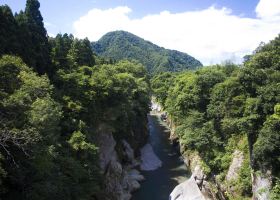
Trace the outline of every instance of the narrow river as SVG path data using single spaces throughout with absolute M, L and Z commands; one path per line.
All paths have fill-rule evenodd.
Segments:
M 135 192 L 132 199 L 135 200 L 168 200 L 170 194 L 176 185 L 186 180 L 189 176 L 187 169 L 182 160 L 178 151 L 170 142 L 168 138 L 169 136 L 169 130 L 165 123 L 163 123 L 158 115 L 152 115 L 152 114 L 148 116 L 149 126 L 149 142 L 152 146 L 156 154 L 162 162 L 162 167 L 156 170 L 152 171 L 142 171 L 142 174 L 145 176 L 146 180 L 141 183 L 141 188 Z

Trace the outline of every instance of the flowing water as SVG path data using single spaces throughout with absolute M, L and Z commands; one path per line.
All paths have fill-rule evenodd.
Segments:
M 145 177 L 147 179 L 141 183 L 141 188 L 133 194 L 133 200 L 168 200 L 170 194 L 176 185 L 186 180 L 189 176 L 188 171 L 183 161 L 177 148 L 172 145 L 168 139 L 169 135 L 169 130 L 165 123 L 161 121 L 159 116 L 154 114 L 153 116 L 152 114 L 148 116 L 149 126 L 149 142 L 152 146 L 154 151 L 159 158 L 162 162 L 162 167 L 157 169 L 153 171 L 142 171 L 142 173 Z

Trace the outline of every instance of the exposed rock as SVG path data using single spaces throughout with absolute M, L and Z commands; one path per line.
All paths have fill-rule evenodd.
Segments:
M 128 144 L 126 140 L 122 140 L 122 144 L 123 144 L 125 150 L 125 154 L 130 161 L 134 160 L 134 152 L 130 145 Z
M 160 112 L 162 110 L 161 106 L 157 103 L 152 101 L 151 104 L 152 102 L 151 109 L 154 111 Z
M 105 187 L 106 193 L 107 193 L 111 195 L 110 199 L 113 198 L 111 199 L 121 200 L 121 196 L 125 193 L 126 193 L 123 188 L 121 184 L 122 176 L 122 168 L 120 164 L 116 161 L 112 161 L 108 166 L 108 168 L 106 172 L 105 173 L 105 181 L 106 189 Z
M 226 199 L 222 196 L 224 195 L 219 195 L 218 193 L 218 195 L 215 193 L 219 190 L 218 189 L 217 185 L 213 185 L 211 182 L 205 181 L 203 183 L 203 187 L 201 191 L 203 195 L 206 200 L 214 200 L 218 199 L 220 200 L 224 200 Z M 216 198 L 216 196 L 218 196 L 220 197 Z
M 205 175 L 202 169 L 201 163 L 202 161 L 200 157 L 197 153 L 194 153 L 190 154 L 184 154 L 184 162 L 190 169 L 192 173 L 192 177 L 194 178 L 195 176 L 200 179 L 202 179 Z
M 139 170 L 133 169 L 128 172 L 128 176 L 132 179 L 139 181 L 141 181 L 145 180 L 144 176 L 139 173 L 141 172 L 137 171 Z
M 202 160 L 198 153 L 194 152 L 185 152 L 183 156 L 184 156 L 184 161 L 185 163 L 189 168 L 192 173 L 192 174 L 191 178 L 194 179 L 194 177 L 197 177 L 197 179 L 203 180 L 202 189 L 201 188 L 201 193 L 205 200 L 217 200 L 215 199 L 225 200 L 225 198 L 221 189 L 219 185 L 214 181 L 214 183 L 206 181 L 207 177 L 203 171 L 202 164 Z
M 132 179 L 130 183 L 130 186 L 129 191 L 132 192 L 133 192 L 140 188 L 140 183 L 137 181 Z
M 144 176 L 140 174 L 141 173 L 137 170 L 135 169 L 131 169 L 133 170 L 125 171 L 125 174 L 122 183 L 123 188 L 127 191 L 132 192 L 140 188 L 140 184 L 139 181 L 141 181 L 145 180 Z
M 133 196 L 129 193 L 125 193 L 121 195 L 120 200 L 130 200 L 132 197 Z
M 235 150 L 233 154 L 233 158 L 227 174 L 226 177 L 226 181 L 235 180 L 238 178 L 238 173 L 241 167 L 244 160 L 244 156 L 242 152 L 238 150 Z
M 271 187 L 272 184 L 271 173 L 270 171 L 267 171 L 266 174 L 261 174 L 260 172 L 256 172 L 252 174 L 252 183 L 253 199 L 256 200 L 269 200 L 269 194 Z
M 169 197 L 169 200 L 205 200 L 205 199 L 202 193 L 197 185 L 196 180 L 195 182 L 194 178 L 191 178 L 186 181 L 176 186 L 172 192 Z
M 104 126 L 106 125 L 101 125 L 99 129 L 99 131 L 103 131 L 102 132 L 98 134 L 97 143 L 97 144 L 99 148 L 99 160 L 100 166 L 103 171 L 105 171 L 108 165 L 112 160 L 115 161 L 117 160 L 117 154 L 115 150 L 116 143 L 111 132 L 108 127 Z
M 140 164 L 135 158 L 134 155 L 134 151 L 126 140 L 122 140 L 122 144 L 124 148 L 124 155 L 129 163 L 133 166 L 131 167 L 135 167 Z
M 125 140 L 121 141 L 124 148 L 124 155 L 128 160 L 128 164 L 124 166 L 120 163 L 116 149 L 115 151 L 116 142 L 113 137 L 112 133 L 109 128 L 102 124 L 99 129 L 97 140 L 97 144 L 99 148 L 99 157 L 100 167 L 104 174 L 105 191 L 108 195 L 107 194 L 106 200 L 127 200 L 131 199 L 132 195 L 130 193 L 138 189 L 139 189 L 140 185 L 138 181 L 144 180 L 144 177 L 140 173 L 140 172 L 136 170 L 131 168 L 135 167 L 136 160 L 134 157 L 134 152 L 130 145 Z
M 201 165 L 196 165 L 194 169 L 192 171 L 192 178 L 197 177 L 199 179 L 203 179 L 205 176 L 201 167 Z
M 152 147 L 151 144 L 147 144 L 140 150 L 141 152 L 141 162 L 140 169 L 145 171 L 149 171 L 154 170 L 162 166 L 162 162 L 160 160 L 156 155 L 154 152 Z

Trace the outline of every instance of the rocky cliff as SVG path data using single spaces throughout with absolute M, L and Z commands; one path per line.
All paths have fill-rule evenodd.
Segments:
M 103 198 L 106 200 L 127 200 L 131 199 L 131 192 L 137 190 L 140 186 L 139 182 L 144 180 L 144 176 L 141 175 L 139 171 L 135 169 L 139 164 L 140 161 L 136 160 L 134 150 L 129 143 L 125 140 L 116 141 L 113 136 L 113 131 L 107 126 L 103 124 L 99 126 L 98 132 L 97 143 L 99 150 L 100 167 L 102 171 L 104 178 L 104 193 Z

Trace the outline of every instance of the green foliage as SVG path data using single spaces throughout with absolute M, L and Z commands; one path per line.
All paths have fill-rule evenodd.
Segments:
M 230 63 L 224 65 L 201 68 L 195 71 L 183 71 L 187 69 L 197 69 L 202 64 L 190 56 L 179 52 L 164 49 L 126 32 L 120 31 L 108 33 L 99 41 L 93 44 L 87 39 L 78 39 L 66 34 L 59 34 L 54 38 L 48 38 L 39 9 L 40 3 L 36 0 L 27 0 L 25 9 L 14 16 L 9 6 L 0 6 L 0 147 L 0 199 L 95 199 L 102 190 L 102 176 L 98 162 L 98 149 L 96 145 L 96 135 L 100 126 L 104 124 L 109 126 L 116 141 L 126 139 L 137 148 L 145 138 L 146 116 L 149 110 L 150 85 L 147 73 L 154 75 L 151 84 L 155 97 L 166 109 L 177 127 L 176 132 L 184 149 L 198 152 L 202 159 L 203 169 L 209 174 L 219 174 L 223 179 L 230 164 L 234 150 L 239 149 L 244 153 L 245 158 L 235 185 L 240 196 L 251 196 L 251 168 L 264 170 L 272 168 L 273 175 L 279 175 L 280 123 L 280 48 L 280 36 L 258 48 L 253 55 L 247 56 L 243 66 L 236 66 Z M 276 182 L 271 194 L 272 200 L 279 196 L 279 181 Z M 108 58 L 95 56 L 92 48 L 99 54 Z M 119 61 L 124 58 L 131 60 Z
M 8 175 L 4 180 L 4 184 L 12 185 L 6 188 L 6 192 L 15 198 L 15 194 L 20 195 L 23 187 L 30 187 L 30 182 L 34 181 L 35 175 L 30 177 L 30 171 L 36 173 L 37 165 L 33 161 L 40 157 L 41 153 L 46 151 L 50 142 L 55 140 L 54 135 L 58 133 L 58 124 L 60 120 L 60 107 L 51 96 L 52 88 L 46 76 L 40 77 L 24 64 L 20 58 L 11 56 L 3 56 L 0 60 L 0 73 L 1 81 L 0 90 L 2 94 L 0 106 L 1 113 L 0 117 L 1 125 L 0 139 L 1 149 L 1 154 L 4 155 L 3 163 L 4 169 Z M 45 163 L 50 163 L 51 159 L 47 159 Z M 12 74 L 13 78 L 10 77 Z
M 70 64 L 70 66 L 80 66 L 84 65 L 93 66 L 95 62 L 94 59 L 90 44 L 89 40 L 87 38 L 83 40 L 74 39 L 73 41 L 67 55 L 67 59 L 69 60 Z
M 275 112 L 276 113 L 271 116 L 265 121 L 264 125 L 260 131 L 259 137 L 254 145 L 254 153 L 256 161 L 257 162 L 261 165 L 267 166 L 268 167 L 272 166 L 274 170 L 279 171 L 279 167 L 280 163 L 279 164 L 280 156 L 279 152 L 280 144 L 280 119 L 278 111 L 280 105 L 276 105 L 275 108 Z
M 209 105 L 207 107 L 207 112 L 209 116 L 219 120 L 223 119 L 224 123 L 227 119 L 231 119 L 228 121 L 233 122 L 231 118 L 237 117 L 241 117 L 244 109 L 244 103 L 246 98 L 245 94 L 246 94 L 244 90 L 238 81 L 236 77 L 232 77 L 227 79 L 223 82 L 218 84 L 213 88 L 211 96 Z
M 237 183 L 237 190 L 243 195 L 241 196 L 246 196 L 250 197 L 252 194 L 252 190 L 251 173 L 251 167 L 249 161 L 249 159 L 245 159 L 240 169 L 238 178 Z
M 18 76 L 21 70 L 27 70 L 27 68 L 20 58 L 8 56 L 3 56 L 0 61 L 0 74 L 1 72 L 0 81 L 0 85 L 2 88 L 1 93 L 3 94 L 0 96 L 5 96 L 12 93 L 17 89 L 18 89 L 20 84 L 20 80 Z
M 95 199 L 103 193 L 103 175 L 99 168 L 99 156 L 96 137 L 101 125 L 109 126 L 116 140 L 127 139 L 136 149 L 145 142 L 146 122 L 149 103 L 149 82 L 146 69 L 136 61 L 122 61 L 116 62 L 111 59 L 96 57 L 93 52 L 90 41 L 86 39 L 79 39 L 67 34 L 59 34 L 54 38 L 48 38 L 39 9 L 40 5 L 39 0 L 27 0 L 25 9 L 14 16 L 12 12 L 8 6 L 0 6 L 0 130 L 0 199 L 26 199 L 31 200 L 66 199 Z M 21 57 L 6 56 L 5 54 L 17 55 Z
M 30 113 L 28 117 L 31 125 L 35 127 L 44 135 L 44 139 L 50 141 L 55 142 L 58 137 L 57 132 L 58 134 L 59 128 L 59 123 L 61 116 L 61 108 L 59 104 L 49 97 L 48 97 L 40 99 L 38 98 L 32 103 Z
M 274 113 L 273 117 L 279 119 L 280 117 L 280 104 L 276 104 L 278 105 L 275 105 L 274 109 Z
M 240 198 L 251 196 L 251 169 L 256 170 L 260 169 L 265 171 L 271 169 L 274 176 L 279 175 L 280 123 L 280 105 L 279 107 L 280 95 L 279 83 L 280 79 L 279 64 L 280 58 L 279 53 L 280 35 L 274 40 L 258 48 L 255 53 L 247 58 L 243 66 L 238 67 L 232 65 L 205 67 L 193 72 L 186 72 L 169 75 L 169 74 L 155 76 L 152 81 L 152 88 L 158 101 L 163 105 L 177 127 L 175 131 L 179 137 L 180 142 L 185 150 L 197 151 L 204 161 L 205 169 L 219 175 L 221 182 L 226 174 L 232 158 L 232 153 L 237 149 L 241 150 L 245 156 L 245 158 L 237 180 L 234 184 Z M 160 81 L 160 77 L 164 75 L 171 78 L 166 81 Z M 163 92 L 167 90 L 167 94 Z M 247 142 L 244 141 L 246 137 Z
M 270 199 L 273 200 L 280 200 L 280 181 L 278 177 L 275 182 L 274 186 L 271 191 L 270 194 Z
M 0 154 L 0 187 L 1 185 L 0 190 L 0 195 L 4 193 L 5 193 L 5 187 L 3 183 L 3 180 L 6 178 L 7 174 L 7 173 L 2 165 L 2 162 L 4 159 L 2 154 Z
M 55 75 L 55 81 L 60 87 L 53 87 L 46 75 L 39 76 L 23 63 L 21 59 L 13 56 L 3 56 L 0 60 L 1 121 L 0 144 L 6 148 L 0 148 L 1 154 L 6 156 L 1 167 L 1 182 L 12 186 L 3 191 L 8 198 L 17 198 L 21 195 L 23 199 L 74 199 L 89 199 L 99 194 L 102 187 L 102 177 L 99 171 L 98 156 L 98 150 L 96 146 L 95 133 L 100 124 L 107 124 L 114 128 L 114 137 L 118 140 L 125 138 L 139 144 L 144 138 L 143 133 L 146 121 L 146 115 L 149 110 L 149 84 L 145 68 L 140 63 L 125 61 L 121 61 L 113 65 L 109 64 L 93 67 L 83 66 L 60 68 Z M 19 171 L 24 171 L 20 175 Z M 27 190 L 22 190 L 23 186 Z M 12 177 L 12 179 L 5 178 Z
M 168 97 L 166 99 L 165 106 L 167 107 L 167 111 L 172 115 L 177 116 L 183 116 L 188 113 L 189 109 L 196 109 L 201 112 L 205 112 L 208 102 L 209 104 L 210 98 L 211 88 L 216 84 L 224 80 L 225 75 L 222 71 L 215 67 L 204 68 L 195 72 L 186 72 L 179 75 L 174 79 L 174 87 L 170 88 Z M 154 85 L 155 92 L 158 86 Z
M 63 35 L 59 34 L 54 38 L 49 38 L 49 42 L 51 47 L 51 56 L 52 62 L 56 71 L 59 69 L 67 69 L 68 66 L 69 68 L 69 61 L 67 57 L 67 55 L 71 47 L 72 42 L 73 44 L 74 37 L 71 35 L 65 34 Z
M 199 61 L 192 57 L 187 54 L 172 50 L 168 50 L 157 46 L 149 42 L 130 33 L 122 31 L 117 31 L 108 33 L 101 38 L 98 42 L 92 44 L 93 49 L 98 55 L 111 58 L 118 61 L 124 59 L 132 60 L 136 60 L 144 65 L 150 74 L 157 74 L 155 73 L 170 71 L 175 72 L 182 71 L 188 69 L 194 69 L 203 65 Z
M 154 90 L 153 93 L 157 96 L 155 96 L 157 100 L 160 104 L 164 106 L 166 100 L 168 95 L 168 91 L 170 87 L 172 87 L 174 77 L 175 77 L 173 73 L 169 72 L 165 72 L 161 73 L 157 74 L 159 75 L 155 75 L 151 82 L 151 86 Z
M 50 59 L 50 50 L 48 42 L 46 29 L 44 28 L 43 19 L 39 10 L 41 4 L 36 0 L 27 0 L 26 7 L 24 12 L 21 11 L 15 18 L 19 27 L 20 33 L 18 37 L 21 44 L 20 50 L 19 54 L 22 58 L 27 64 L 35 69 L 35 71 L 41 74 L 47 73 L 50 74 L 52 70 Z
M 97 148 L 95 147 L 96 146 L 87 142 L 86 141 L 86 137 L 83 133 L 79 131 L 74 131 L 69 141 L 68 142 L 72 147 L 74 149 L 77 151 L 83 150 L 91 152 L 96 152 Z
M 54 38 L 49 38 L 49 42 L 51 47 L 51 58 L 53 65 L 53 74 L 50 74 L 55 77 L 52 79 L 56 80 L 56 76 L 55 72 L 59 71 L 60 70 L 66 71 L 68 72 L 81 66 L 86 66 L 91 67 L 96 64 L 95 63 L 95 58 L 92 51 L 90 43 L 88 39 L 78 39 L 73 37 L 73 35 L 64 34 L 64 35 L 59 34 Z
M 18 52 L 19 44 L 20 46 L 19 41 L 17 37 L 19 33 L 18 32 L 18 27 L 16 21 L 10 8 L 6 5 L 2 6 L 0 6 L 0 44 L 1 44 L 0 49 L 0 55 L 14 53 L 14 52 Z
M 6 54 L 18 55 L 22 58 L 25 63 L 34 68 L 37 73 L 42 74 L 46 73 L 51 74 L 53 69 L 52 68 L 50 60 L 50 50 L 47 37 L 47 33 L 44 27 L 43 19 L 39 10 L 40 4 L 37 0 L 27 0 L 26 7 L 25 11 L 21 11 L 14 16 L 12 12 L 9 7 L 5 5 L 0 7 L 0 41 L 1 45 L 0 50 L 0 56 Z

